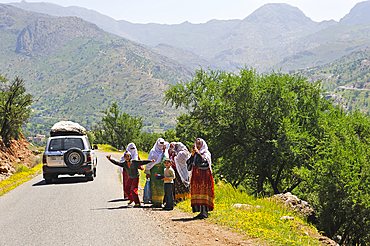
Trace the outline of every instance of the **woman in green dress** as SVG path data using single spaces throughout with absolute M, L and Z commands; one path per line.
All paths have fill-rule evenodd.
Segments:
M 151 203 L 156 206 L 160 206 L 162 204 L 164 196 L 164 185 L 162 181 L 156 179 L 155 176 L 157 174 L 164 175 L 164 171 L 165 167 L 163 164 L 165 158 L 168 157 L 168 150 L 167 146 L 168 144 L 163 138 L 159 138 L 156 142 L 149 154 L 148 159 L 154 159 L 155 161 L 145 166 L 145 170 L 144 172 L 150 180 L 150 185 Z

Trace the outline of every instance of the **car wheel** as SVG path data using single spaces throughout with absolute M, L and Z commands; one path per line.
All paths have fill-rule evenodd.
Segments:
M 52 183 L 52 179 L 51 178 L 47 178 L 46 180 L 45 178 L 45 181 L 47 184 L 51 184 Z
M 85 157 L 83 153 L 80 149 L 76 148 L 70 148 L 64 155 L 64 161 L 68 167 L 72 169 L 76 169 L 80 168 L 83 164 L 85 160 Z
M 93 172 L 93 176 L 96 177 L 96 168 L 92 169 L 95 170 Z

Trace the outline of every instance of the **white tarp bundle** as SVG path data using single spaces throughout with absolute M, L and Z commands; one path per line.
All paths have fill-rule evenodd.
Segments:
M 61 121 L 59 122 L 54 124 L 50 131 L 51 133 L 62 132 L 76 132 L 82 134 L 86 134 L 86 129 L 77 123 L 70 121 Z

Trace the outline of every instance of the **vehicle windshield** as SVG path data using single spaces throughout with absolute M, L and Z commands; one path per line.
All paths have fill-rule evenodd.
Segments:
M 84 149 L 83 143 L 82 139 L 78 138 L 60 138 L 56 139 L 52 139 L 49 145 L 49 151 L 63 151 L 67 150 L 71 148 L 75 148 Z

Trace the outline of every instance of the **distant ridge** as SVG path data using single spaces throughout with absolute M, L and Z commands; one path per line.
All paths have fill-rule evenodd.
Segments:
M 370 23 L 370 1 L 365 1 L 358 3 L 351 9 L 349 13 L 342 18 L 339 23 L 341 24 L 350 25 L 359 25 L 367 23 Z

